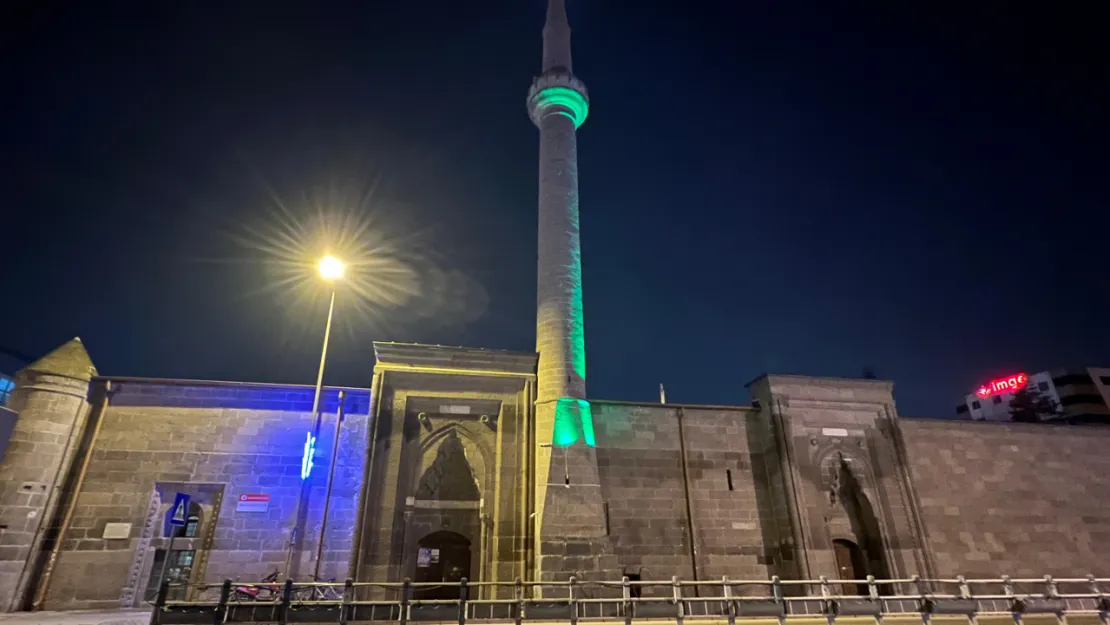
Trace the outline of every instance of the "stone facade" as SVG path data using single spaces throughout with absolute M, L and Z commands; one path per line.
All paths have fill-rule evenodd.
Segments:
M 541 132 L 537 354 L 379 342 L 369 389 L 324 389 L 321 417 L 311 414 L 314 388 L 301 386 L 98 377 L 79 339 L 23 369 L 9 407 L 19 414 L 0 469 L 0 604 L 5 610 L 118 608 L 142 605 L 164 577 L 211 585 L 226 579 L 258 581 L 271 572 L 296 580 L 348 578 L 360 581 L 495 582 L 633 578 L 836 579 L 1024 575 L 1110 575 L 1110 429 L 899 420 L 889 382 L 770 375 L 749 384 L 752 406 L 697 406 L 586 401 L 576 131 L 589 109 L 584 86 L 571 72 L 570 35 L 562 0 L 549 0 L 542 71 L 529 94 L 530 112 Z M 166 518 L 178 492 L 191 496 L 185 527 L 173 530 Z M 485 584 L 475 591 L 479 599 L 513 591 Z M 795 584 L 790 592 L 817 592 Z
M 608 511 L 608 528 L 622 571 L 648 579 L 667 579 L 675 575 L 685 579 L 718 579 L 723 575 L 762 579 L 778 573 L 782 565 L 776 551 L 778 543 L 775 496 L 769 482 L 767 463 L 774 460 L 774 451 L 767 449 L 760 437 L 759 411 L 742 407 L 712 407 L 594 402 L 594 411 L 598 434 L 598 457 L 603 495 Z
M 5 607 L 13 610 L 33 604 L 52 609 L 134 607 L 151 597 L 150 582 L 169 542 L 165 515 L 178 491 L 191 495 L 196 525 L 189 536 L 175 539 L 174 552 L 192 552 L 184 574 L 193 581 L 230 578 L 258 579 L 274 570 L 290 570 L 301 579 L 314 571 L 339 399 L 337 389 L 326 389 L 323 398 L 323 418 L 316 445 L 316 468 L 303 483 L 300 476 L 305 435 L 313 429 L 312 388 L 177 381 L 84 380 L 78 395 L 68 388 L 41 390 L 30 377 L 20 377 L 16 405 L 23 407 L 11 448 L 1 467 L 0 522 L 4 547 L 0 551 Z M 346 578 L 353 549 L 367 438 L 368 390 L 344 391 L 344 412 L 320 570 L 321 578 Z M 287 566 L 301 488 L 305 488 L 304 527 L 295 544 L 296 561 Z M 266 511 L 239 511 L 238 500 L 242 494 L 268 494 Z M 65 448 L 71 438 L 66 457 L 51 452 L 56 447 Z M 53 392 L 50 402 L 37 395 Z
M 342 389 L 344 409 L 319 577 L 373 581 L 468 579 L 505 582 L 563 577 L 681 579 L 845 578 L 853 573 L 880 577 L 1108 575 L 1109 429 L 898 419 L 889 382 L 766 375 L 749 386 L 754 406 L 700 406 L 592 401 L 595 444 L 546 447 L 552 436 L 536 416 L 535 354 L 413 345 L 377 344 L 378 361 L 370 389 Z M 88 609 L 138 606 L 153 593 L 169 541 L 165 517 L 176 492 L 189 493 L 194 527 L 174 542 L 173 552 L 190 554 L 176 574 L 195 582 L 260 578 L 276 570 L 295 579 L 311 579 L 315 568 L 341 389 L 325 389 L 312 473 L 302 482 L 305 436 L 314 430 L 312 387 L 96 378 L 80 343 L 71 343 L 22 372 L 13 403 L 20 415 L 8 454 L 0 465 L 0 572 L 6 608 Z M 239 506 L 241 495 L 269 495 L 264 509 Z M 539 466 L 548 468 L 547 497 L 540 501 Z
M 1003 572 L 1019 578 L 1051 573 L 1110 575 L 1110 428 L 1054 426 L 1032 424 L 903 420 L 901 424 L 909 452 L 910 468 L 923 513 L 928 541 L 940 575 L 986 576 Z
M 536 355 L 505 352 L 378 343 L 374 385 L 377 396 L 369 471 L 364 478 L 365 491 L 359 548 L 350 575 L 361 581 L 412 578 L 422 581 L 442 566 L 445 575 L 452 575 L 451 566 L 460 568 L 455 577 L 507 582 L 527 575 L 528 517 L 533 505 L 528 458 L 533 423 L 531 402 L 534 398 Z M 449 562 L 445 549 L 462 543 L 470 547 L 465 554 Z M 437 549 L 443 560 L 421 562 Z

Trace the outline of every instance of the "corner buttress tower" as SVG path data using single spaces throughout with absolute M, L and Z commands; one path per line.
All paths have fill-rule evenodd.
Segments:
M 536 573 L 540 579 L 558 579 L 588 571 L 593 575 L 612 568 L 609 544 L 604 531 L 604 515 L 594 448 L 595 438 L 590 405 L 586 400 L 577 150 L 576 131 L 587 118 L 589 102 L 586 86 L 573 74 L 570 35 L 564 0 L 549 0 L 543 35 L 542 73 L 534 79 L 527 100 L 530 117 L 540 131 L 538 231 L 537 338 L 538 363 L 535 438 Z

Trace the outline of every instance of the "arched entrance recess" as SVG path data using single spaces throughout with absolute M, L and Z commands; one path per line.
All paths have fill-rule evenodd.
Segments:
M 433 583 L 440 582 L 456 584 L 463 578 L 468 576 L 471 564 L 471 542 L 461 534 L 446 530 L 440 530 L 429 534 L 420 539 L 417 544 L 418 549 L 414 581 L 420 583 Z M 453 586 L 418 588 L 414 594 L 418 599 L 453 599 L 459 596 L 459 587 Z

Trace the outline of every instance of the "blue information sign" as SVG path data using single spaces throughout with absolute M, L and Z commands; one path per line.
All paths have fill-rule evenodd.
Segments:
M 177 493 L 174 503 L 168 515 L 168 523 L 173 526 L 182 526 L 186 525 L 190 499 L 189 495 L 182 493 Z

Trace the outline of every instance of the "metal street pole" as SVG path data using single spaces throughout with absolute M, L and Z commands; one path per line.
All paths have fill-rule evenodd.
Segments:
M 162 568 L 158 583 L 159 589 L 165 581 L 173 551 L 174 541 L 180 526 L 172 525 L 172 529 L 168 545 L 166 550 Z
M 331 291 L 327 318 L 318 375 L 314 391 L 313 408 L 314 424 L 312 437 L 314 441 L 318 438 L 321 424 L 321 415 L 319 407 L 322 390 L 322 381 L 325 367 L 336 296 L 336 290 L 333 286 Z M 300 495 L 297 502 L 296 513 L 294 520 L 294 527 L 291 533 L 285 563 L 286 578 L 292 579 L 294 553 L 298 536 L 303 529 L 301 525 L 301 517 L 307 496 L 310 490 L 308 486 L 308 476 L 304 476 Z
M 329 306 L 322 351 L 318 372 L 318 376 L 315 388 L 313 408 L 313 413 L 316 418 L 316 428 L 318 431 L 320 418 L 319 405 L 322 387 L 322 380 L 324 372 L 327 352 L 329 341 L 336 295 L 336 289 L 332 288 L 330 296 Z
M 321 526 L 318 538 L 313 577 L 318 581 L 320 573 L 325 538 L 335 473 L 337 461 L 342 424 L 344 417 L 344 403 L 345 395 L 344 391 L 338 391 L 339 403 L 336 415 L 336 421 L 332 452 L 329 467 L 323 512 L 322 513 Z

